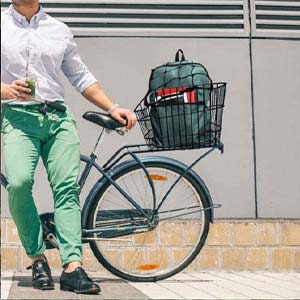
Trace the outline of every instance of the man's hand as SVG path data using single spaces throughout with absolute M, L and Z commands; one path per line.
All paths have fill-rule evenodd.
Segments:
M 122 124 L 126 125 L 126 120 L 124 120 L 124 118 L 127 119 L 127 124 L 126 128 L 129 129 L 131 129 L 136 123 L 136 117 L 134 113 L 127 109 L 121 108 L 117 108 L 112 112 L 111 116 Z
M 27 83 L 23 81 L 19 80 L 15 80 L 11 85 L 3 83 L 1 83 L 1 99 L 16 99 L 22 101 L 28 101 L 32 98 L 31 97 L 29 94 L 31 91 L 31 89 L 27 88 Z
M 89 101 L 94 104 L 98 107 L 106 111 L 107 111 L 111 108 L 113 104 L 104 92 L 100 86 L 99 83 L 93 83 L 84 91 L 82 93 L 83 96 Z M 126 128 L 131 129 L 136 123 L 136 117 L 134 113 L 127 109 L 118 107 L 112 111 L 111 116 L 122 124 L 126 125 L 126 120 L 123 118 L 127 119 L 127 124 Z

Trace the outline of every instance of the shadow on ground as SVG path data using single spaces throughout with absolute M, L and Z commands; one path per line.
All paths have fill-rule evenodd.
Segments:
M 148 297 L 125 281 L 117 278 L 92 278 L 96 283 L 100 284 L 102 290 L 100 294 L 96 295 L 87 295 L 72 293 L 74 292 L 61 291 L 59 282 L 60 276 L 58 275 L 53 277 L 55 288 L 54 290 L 46 291 L 37 290 L 32 288 L 31 279 L 31 274 L 22 274 L 18 273 L 14 276 L 8 299 L 49 299 L 55 299 L 59 300 L 66 299 L 100 299 L 149 299 Z M 9 279 L 3 276 L 2 280 Z

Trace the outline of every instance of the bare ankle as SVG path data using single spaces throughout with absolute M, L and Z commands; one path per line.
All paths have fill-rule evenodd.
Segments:
M 75 270 L 77 267 L 81 267 L 82 266 L 81 262 L 77 261 L 73 261 L 69 263 L 68 263 L 65 268 L 64 271 L 64 272 L 69 273 L 75 271 Z
M 36 257 L 30 259 L 32 259 L 32 263 L 34 263 L 36 261 L 41 260 L 45 260 L 45 258 L 44 254 L 38 256 Z

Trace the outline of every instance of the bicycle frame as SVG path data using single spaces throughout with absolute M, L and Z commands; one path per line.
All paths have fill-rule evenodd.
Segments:
M 103 142 L 105 132 L 103 128 L 100 134 L 93 152 L 89 157 L 81 154 L 81 161 L 86 163 L 84 170 L 82 172 L 79 180 L 80 190 L 81 191 L 92 168 L 95 168 L 102 176 L 93 187 L 85 201 L 82 211 L 83 237 L 84 240 L 88 240 L 90 234 L 97 233 L 102 233 L 105 231 L 118 231 L 118 227 L 91 229 L 86 229 L 87 225 L 89 208 L 94 197 L 101 186 L 106 180 L 110 182 L 136 209 L 147 221 L 148 225 L 122 227 L 122 230 L 141 230 L 149 228 L 150 226 L 154 224 L 155 212 L 157 212 L 170 193 L 179 181 L 183 177 L 201 160 L 213 151 L 217 149 L 223 151 L 223 146 L 221 143 L 219 147 L 211 148 L 199 157 L 188 167 L 184 171 L 171 186 L 164 196 L 158 207 L 156 207 L 156 195 L 153 181 L 142 160 L 136 155 L 142 153 L 157 152 L 161 150 L 150 150 L 146 144 L 127 145 L 118 149 L 101 168 L 96 162 L 97 156 L 101 143 Z M 146 214 L 144 210 L 112 179 L 114 167 L 119 166 L 122 164 L 118 164 L 124 157 L 130 155 L 141 167 L 145 173 L 151 189 L 153 200 L 153 207 L 150 216 Z M 204 208 L 210 210 L 221 206 L 213 204 L 210 197 L 208 197 L 210 204 L 208 208 Z M 211 222 L 213 219 L 213 214 L 211 211 Z M 126 161 L 122 163 L 126 164 Z
M 87 220 L 87 215 L 91 203 L 90 202 L 95 194 L 97 186 L 99 186 L 105 179 L 109 181 L 137 210 L 138 212 L 146 218 L 148 222 L 152 222 L 149 217 L 141 207 L 112 179 L 112 173 L 106 171 L 96 163 L 96 155 L 92 153 L 90 157 L 85 156 L 81 154 L 81 161 L 87 162 L 79 180 L 80 190 L 81 191 L 88 176 L 93 166 L 102 176 L 91 191 L 85 202 L 82 210 L 83 230 L 83 238 L 92 233 L 99 233 L 105 231 L 112 231 L 117 230 L 117 228 L 101 229 L 85 229 Z M 152 189 L 154 200 L 155 204 L 155 195 L 154 186 L 149 174 L 147 170 L 145 169 L 146 174 Z M 136 230 L 146 228 L 149 226 L 131 226 L 126 229 Z M 154 208 L 152 214 L 153 216 Z
M 140 159 L 137 155 L 141 153 L 147 153 L 163 151 L 165 150 L 150 150 L 146 144 L 127 145 L 118 149 L 107 161 L 102 167 L 95 161 L 98 157 L 98 152 L 103 141 L 106 129 L 102 128 L 93 152 L 92 152 L 90 156 L 81 155 L 81 161 L 85 163 L 85 166 L 81 174 L 78 182 L 80 187 L 80 192 L 81 192 L 89 175 L 92 168 L 95 168 L 102 176 L 96 183 L 85 200 L 82 210 L 82 239 L 86 241 L 93 239 L 90 234 L 108 232 L 116 232 L 120 231 L 117 227 L 103 228 L 87 229 L 88 215 L 92 200 L 103 183 L 107 181 L 115 187 L 122 196 L 135 208 L 140 215 L 144 217 L 148 225 L 122 227 L 122 230 L 131 230 L 136 231 L 149 229 L 154 223 L 155 214 L 159 209 L 179 180 L 192 170 L 193 167 L 201 160 L 213 151 L 217 149 L 223 151 L 223 145 L 211 148 L 199 157 L 191 164 L 184 171 L 175 181 L 163 197 L 158 207 L 156 207 L 156 195 L 153 181 L 143 162 L 143 158 Z M 127 163 L 126 161 L 118 164 L 124 157 L 129 155 L 139 164 L 145 173 L 151 189 L 153 200 L 153 207 L 150 215 L 146 213 L 144 209 L 129 196 L 112 178 L 114 174 L 113 171 L 117 167 Z M 213 221 L 213 208 L 221 207 L 218 205 L 213 205 L 212 201 L 207 190 L 208 199 L 210 203 L 209 207 L 204 209 L 210 210 L 211 215 L 209 220 Z M 1 172 L 0 180 L 5 189 L 8 183 L 4 175 Z

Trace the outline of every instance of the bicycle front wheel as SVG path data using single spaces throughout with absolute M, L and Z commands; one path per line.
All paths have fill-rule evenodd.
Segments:
M 153 181 L 157 198 L 155 206 L 156 210 L 152 210 L 154 203 L 149 182 L 145 173 L 138 163 L 132 163 L 112 177 L 120 186 L 143 210 L 145 214 L 141 214 L 114 186 L 109 183 L 105 184 L 95 197 L 90 212 L 88 224 L 88 228 L 100 228 L 104 231 L 93 236 L 94 240 L 90 241 L 91 248 L 98 261 L 111 272 L 120 277 L 132 281 L 155 281 L 167 278 L 181 271 L 193 261 L 205 243 L 209 228 L 209 221 L 208 202 L 203 191 L 196 178 L 190 172 L 180 179 L 166 199 L 162 202 L 163 197 L 178 177 L 182 174 L 184 169 L 171 161 L 172 160 L 143 161 Z M 146 228 L 149 222 L 145 216 L 152 216 L 154 212 L 154 219 L 151 227 Z M 138 227 L 142 228 L 138 230 L 129 229 Z

